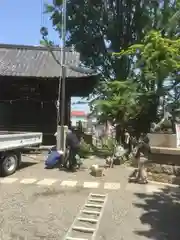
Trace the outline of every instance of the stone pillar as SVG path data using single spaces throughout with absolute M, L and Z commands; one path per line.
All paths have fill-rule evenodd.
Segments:
M 56 142 L 57 150 L 62 150 L 61 147 L 61 142 L 60 144 L 61 138 L 61 126 L 58 126 L 57 131 Z M 64 126 L 64 149 L 63 149 L 64 151 L 66 146 L 65 145 L 67 132 L 68 130 L 68 126 Z

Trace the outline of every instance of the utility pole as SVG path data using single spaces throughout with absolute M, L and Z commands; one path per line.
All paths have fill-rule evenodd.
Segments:
M 67 11 L 66 13 L 67 0 L 63 0 L 62 17 L 62 39 L 61 58 L 61 68 L 59 82 L 58 98 L 57 111 L 57 149 L 60 150 L 64 151 L 64 143 L 65 139 L 64 126 L 65 122 L 64 120 L 65 116 L 65 112 L 66 86 L 66 51 L 65 47 L 66 43 L 66 17 Z M 59 123 L 60 122 L 61 127 L 59 130 Z

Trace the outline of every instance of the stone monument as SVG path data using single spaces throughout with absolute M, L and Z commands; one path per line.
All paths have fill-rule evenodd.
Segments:
M 164 116 L 159 123 L 155 124 L 155 123 L 152 124 L 151 133 L 149 133 L 149 136 L 151 148 L 150 163 L 148 167 L 149 177 L 151 180 L 155 180 L 169 183 L 180 184 L 180 148 L 177 148 L 176 132 L 175 128 L 176 123 L 180 123 L 180 109 L 174 110 L 172 111 L 171 109 L 165 108 Z
M 173 110 L 168 106 L 166 106 L 164 110 L 164 115 L 162 119 L 157 123 L 152 123 L 151 129 L 151 133 L 149 133 L 150 142 L 152 147 L 159 147 L 176 148 L 176 139 L 175 124 L 180 122 L 180 109 L 174 110 Z

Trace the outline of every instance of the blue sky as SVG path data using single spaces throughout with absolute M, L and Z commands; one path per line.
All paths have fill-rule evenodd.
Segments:
M 51 21 L 49 20 L 47 15 L 43 15 L 43 7 L 44 3 L 51 3 L 53 0 L 45 0 L 47 1 L 39 0 L 33 0 L 29 1 L 23 0 L 0 0 L 0 43 L 12 44 L 33 45 L 39 45 L 40 39 L 41 39 L 40 30 L 41 26 L 46 26 L 49 30 L 49 38 L 57 44 L 59 44 L 60 41 L 58 37 L 56 32 L 52 29 Z M 79 105 L 73 105 L 72 107 L 76 109 L 88 111 L 88 108 L 87 104 Z M 76 99 L 73 99 L 73 103 Z
M 0 24 L 1 28 L 0 41 L 2 43 L 17 44 L 34 45 L 38 45 L 41 38 L 40 31 L 40 26 L 44 25 L 49 28 L 49 33 L 50 37 L 57 43 L 59 42 L 58 36 L 51 26 L 51 21 L 48 20 L 48 16 L 42 14 L 43 10 L 43 2 L 47 2 L 51 3 L 53 1 L 33 0 L 29 1 L 21 0 L 0 0 Z

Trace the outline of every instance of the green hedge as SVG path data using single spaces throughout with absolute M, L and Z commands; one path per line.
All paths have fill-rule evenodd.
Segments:
M 83 138 L 80 143 L 80 148 L 79 155 L 81 158 L 85 158 L 89 156 L 91 153 L 92 155 L 92 152 L 91 145 L 86 143 Z

